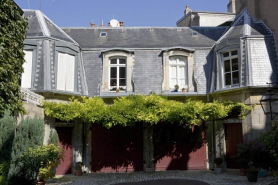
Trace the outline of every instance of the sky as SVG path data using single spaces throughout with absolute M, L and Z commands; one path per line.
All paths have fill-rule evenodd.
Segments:
M 41 0 L 41 11 L 56 24 L 60 27 L 86 27 L 90 26 L 90 22 L 94 22 L 96 26 L 100 26 L 102 19 L 106 28 L 110 20 L 114 17 L 116 20 L 124 22 L 124 27 L 176 27 L 176 23 L 183 15 L 187 4 L 191 10 L 202 11 L 227 12 L 227 5 L 230 0 Z M 29 9 L 38 10 L 40 6 L 40 0 L 13 0 L 23 9 Z

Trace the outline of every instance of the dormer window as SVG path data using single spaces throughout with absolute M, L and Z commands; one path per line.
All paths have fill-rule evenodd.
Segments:
M 118 58 L 110 58 L 109 71 L 110 69 L 110 78 L 109 76 L 110 82 L 109 87 L 110 91 L 116 91 L 116 89 L 119 89 L 121 91 L 126 91 L 126 59 L 124 58 L 120 58 L 116 57 Z
M 170 89 L 173 90 L 175 89 L 175 85 L 179 85 L 179 89 L 185 88 L 186 89 L 188 88 L 187 83 L 187 62 L 187 57 L 181 56 L 171 56 L 173 57 L 169 57 L 170 75 Z
M 107 32 L 101 32 L 100 35 L 100 37 L 106 37 L 107 36 Z
M 237 50 L 235 50 L 231 51 L 222 53 L 222 62 L 224 78 L 224 86 L 226 87 L 230 87 L 234 86 L 239 85 L 239 70 L 238 59 L 238 55 Z

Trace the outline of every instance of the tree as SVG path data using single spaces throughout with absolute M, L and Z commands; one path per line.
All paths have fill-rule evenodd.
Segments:
M 21 100 L 21 96 L 19 82 L 23 68 L 22 66 L 24 62 L 23 42 L 25 38 L 27 23 L 21 16 L 15 3 L 11 0 L 0 0 L 0 63 L 0 117 L 3 117 L 5 110 L 10 110 L 13 114 L 24 111 Z

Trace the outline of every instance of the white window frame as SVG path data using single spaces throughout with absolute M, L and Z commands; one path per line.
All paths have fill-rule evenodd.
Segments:
M 228 88 L 228 87 L 232 87 L 239 86 L 240 80 L 240 73 L 239 75 L 240 69 L 239 62 L 238 51 L 239 50 L 236 49 L 232 50 L 221 52 L 222 67 L 223 87 Z M 232 68 L 232 59 L 234 59 L 237 58 L 238 60 L 238 69 L 233 71 Z M 239 79 L 237 84 L 233 84 L 233 78 L 232 73 L 235 73 L 233 72 L 238 72 L 238 77 Z M 226 73 L 230 73 L 231 77 L 231 85 L 226 85 Z M 230 71 L 228 72 L 225 71 L 225 61 L 226 61 L 229 60 L 230 62 Z M 234 51 L 237 51 L 237 55 L 234 55 L 230 54 Z M 228 57 L 224 57 L 224 53 L 229 53 L 229 56 Z
M 111 90 L 110 82 L 111 78 L 111 67 L 117 67 L 117 85 L 116 89 L 120 89 L 120 92 L 125 92 L 127 88 L 127 59 L 123 57 L 113 57 L 109 58 L 109 74 L 108 72 L 109 78 L 108 76 L 109 82 L 109 91 L 112 92 L 117 91 L 115 90 Z M 120 72 L 119 68 L 121 67 L 125 67 L 125 86 L 120 86 L 119 83 L 120 78 L 119 77 L 119 70 Z M 111 60 L 113 59 L 116 59 L 117 60 L 117 64 L 111 64 Z M 125 60 L 125 64 L 120 64 L 120 59 L 124 59 Z M 125 87 L 124 90 L 121 90 L 120 87 Z
M 184 56 L 181 56 L 177 55 L 179 56 L 173 55 L 175 56 L 170 56 L 169 59 L 169 84 L 171 84 L 172 75 L 171 72 L 171 67 L 176 67 L 176 75 L 177 73 L 176 81 L 179 86 L 179 90 L 181 90 L 183 88 L 188 89 L 188 73 L 187 75 L 188 68 L 187 70 L 188 64 L 187 66 L 188 62 L 188 58 Z M 180 73 L 179 70 L 180 72 L 179 68 L 181 67 L 184 67 L 184 72 L 185 76 L 181 77 L 179 73 Z M 185 86 L 181 86 L 179 83 L 179 81 L 182 77 L 183 78 L 185 82 Z M 179 59 L 182 57 L 186 59 L 187 60 L 183 63 L 179 63 Z M 176 63 L 171 63 L 171 58 L 176 58 Z M 170 86 L 169 88 L 172 90 L 175 90 L 175 87 Z

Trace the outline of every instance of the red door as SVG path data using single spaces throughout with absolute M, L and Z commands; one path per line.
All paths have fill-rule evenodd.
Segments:
M 117 126 L 113 128 L 109 129 L 103 128 L 101 125 L 93 124 L 91 129 L 92 135 L 92 172 L 120 172 L 143 171 L 143 137 L 142 124 L 139 124 L 134 127 L 123 127 Z
M 243 142 L 242 125 L 243 124 L 226 124 L 225 127 L 225 132 L 226 150 L 226 156 L 227 168 L 235 169 L 239 169 L 240 167 L 237 163 L 235 158 L 234 157 L 237 153 L 237 144 L 241 143 Z
M 57 132 L 59 137 L 59 141 L 60 147 L 63 147 L 65 152 L 65 156 L 63 162 L 62 160 L 56 169 L 56 175 L 60 175 L 71 174 L 72 156 L 72 146 L 71 141 L 72 137 L 72 128 L 64 127 L 56 127 Z
M 206 150 L 204 130 L 203 126 L 200 127 L 196 126 L 192 129 L 188 128 L 184 128 L 180 126 L 176 125 L 166 124 L 160 124 L 155 127 L 154 132 L 154 162 L 156 170 L 181 170 L 202 169 L 206 169 Z

